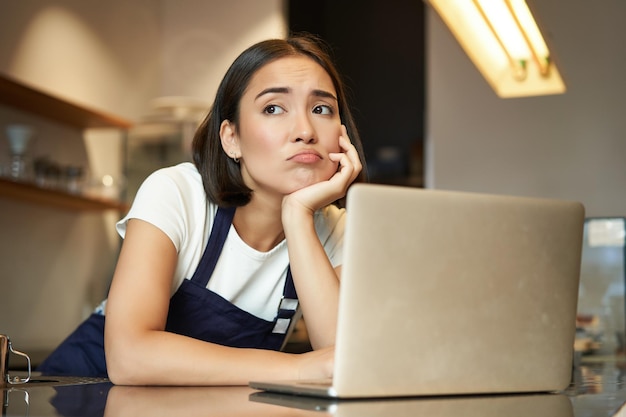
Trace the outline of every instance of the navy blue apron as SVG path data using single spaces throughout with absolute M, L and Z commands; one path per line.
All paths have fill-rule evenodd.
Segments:
M 297 307 L 297 296 L 289 267 L 282 297 L 275 321 L 267 321 L 241 309 L 206 287 L 220 256 L 234 216 L 235 208 L 219 208 L 214 223 L 207 245 L 199 264 L 191 279 L 185 279 L 171 298 L 165 330 L 171 332 L 222 345 L 234 347 L 280 350 Z M 104 325 L 105 317 L 99 314 L 93 314 L 88 318 L 36 369 L 46 375 L 61 375 L 107 377 L 104 349 Z

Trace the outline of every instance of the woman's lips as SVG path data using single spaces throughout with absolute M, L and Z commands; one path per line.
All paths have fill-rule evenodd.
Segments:
M 289 158 L 290 161 L 307 164 L 314 163 L 321 161 L 322 159 L 321 155 L 316 152 L 312 152 L 306 151 L 305 152 L 301 152 Z

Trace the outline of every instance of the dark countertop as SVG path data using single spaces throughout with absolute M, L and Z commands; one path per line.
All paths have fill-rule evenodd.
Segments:
M 614 416 L 626 400 L 626 389 L 625 385 L 626 361 L 619 360 L 585 361 L 575 370 L 572 384 L 565 392 L 553 394 L 436 397 L 403 399 L 327 401 L 320 399 L 264 394 L 246 387 L 135 387 L 115 386 L 105 380 L 58 378 L 64 385 L 57 385 L 42 378 L 35 378 L 35 382 L 3 388 L 3 416 L 105 416 L 109 417 L 130 416 L 135 417 L 160 415 L 193 417 L 278 416 L 320 416 L 399 417 L 408 416 L 448 417 L 461 416 L 490 417 L 603 417 Z

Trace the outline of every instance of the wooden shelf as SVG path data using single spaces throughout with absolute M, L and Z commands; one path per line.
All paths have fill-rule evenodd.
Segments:
M 79 129 L 107 127 L 111 128 L 128 129 L 133 125 L 130 121 L 99 111 L 75 104 L 33 87 L 4 74 L 0 74 L 0 103 L 32 114 L 41 117 Z M 41 205 L 64 209 L 93 211 L 100 210 L 115 210 L 124 211 L 128 208 L 126 204 L 118 201 L 94 198 L 53 189 L 42 188 L 30 183 L 18 182 L 0 178 L 0 198 L 8 198 Z
M 0 179 L 0 198 L 7 198 L 20 201 L 69 210 L 90 211 L 116 210 L 124 212 L 128 209 L 127 204 L 117 201 L 112 200 L 88 197 L 83 195 L 65 192 L 61 190 L 42 188 L 30 183 L 12 181 L 5 179 Z
M 110 127 L 128 129 L 133 125 L 130 121 L 99 111 L 80 106 L 42 91 L 10 77 L 5 74 L 0 74 L 0 103 L 58 122 L 82 129 L 100 127 Z

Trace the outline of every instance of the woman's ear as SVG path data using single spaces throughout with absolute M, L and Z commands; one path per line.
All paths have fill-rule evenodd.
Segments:
M 224 120 L 221 124 L 220 129 L 220 136 L 222 147 L 224 151 L 230 158 L 237 159 L 241 156 L 238 139 L 236 132 L 235 125 L 228 120 Z

